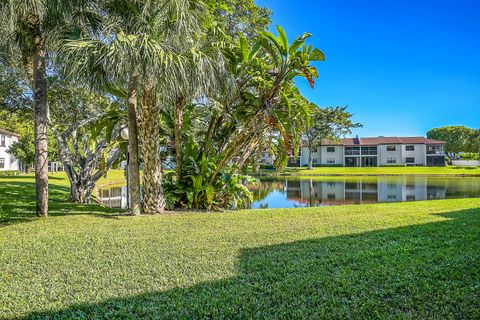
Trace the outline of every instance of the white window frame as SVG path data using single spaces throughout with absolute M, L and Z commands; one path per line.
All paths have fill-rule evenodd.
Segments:
M 336 164 L 336 159 L 334 158 L 327 158 L 327 164 Z
M 387 164 L 396 164 L 397 162 L 397 158 L 395 157 L 387 157 Z

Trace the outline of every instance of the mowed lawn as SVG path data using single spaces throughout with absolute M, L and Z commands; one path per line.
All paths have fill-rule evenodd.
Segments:
M 426 202 L 281 210 L 247 211 L 220 213 L 181 213 L 150 217 L 119 217 L 117 211 L 96 206 L 75 205 L 67 203 L 68 185 L 63 175 L 51 178 L 51 217 L 42 221 L 33 217 L 33 177 L 0 178 L 0 319 L 198 319 L 205 318 L 244 319 L 257 318 L 280 319 L 397 318 L 480 319 L 480 199 L 445 200 Z
M 447 175 L 467 175 L 480 176 L 480 167 L 454 167 L 451 166 L 447 167 L 316 167 L 309 171 L 306 167 L 294 168 L 288 168 L 281 174 L 286 175 L 297 175 L 301 176 L 316 175 Z

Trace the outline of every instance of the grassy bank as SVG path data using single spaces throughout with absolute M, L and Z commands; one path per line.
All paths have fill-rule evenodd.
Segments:
M 287 168 L 281 175 L 307 176 L 322 175 L 427 175 L 450 176 L 454 175 L 463 176 L 480 176 L 480 167 L 316 167 L 310 170 L 304 167 L 299 168 Z M 277 174 L 272 171 L 264 171 L 263 174 Z
M 480 286 L 480 200 L 474 199 L 285 210 L 244 211 L 222 214 L 190 213 L 138 218 L 116 216 L 117 211 L 95 206 L 80 206 L 67 203 L 68 185 L 61 176 L 51 179 L 51 217 L 44 220 L 33 218 L 34 207 L 33 178 L 27 177 L 0 178 L 0 319 L 95 319 L 118 318 L 126 319 L 235 318 L 480 318 L 479 290 Z

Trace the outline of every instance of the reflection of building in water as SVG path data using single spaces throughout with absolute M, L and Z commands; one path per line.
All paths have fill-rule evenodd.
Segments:
M 112 187 L 112 188 L 100 190 L 98 194 L 98 200 L 104 205 L 111 208 L 127 208 L 127 196 L 126 191 L 127 193 L 126 187 Z
M 316 205 L 330 205 L 390 202 L 415 201 L 437 199 L 444 199 L 446 196 L 447 187 L 445 183 L 435 183 L 429 184 L 428 177 L 368 177 L 364 179 L 335 179 L 324 181 L 305 180 L 289 181 L 286 182 L 287 199 L 313 206 Z

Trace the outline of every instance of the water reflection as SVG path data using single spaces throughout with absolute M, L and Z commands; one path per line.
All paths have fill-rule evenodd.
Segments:
M 452 177 L 448 178 L 430 177 L 324 177 L 312 179 L 300 179 L 296 178 L 280 179 L 261 179 L 257 184 L 249 186 L 255 198 L 251 208 L 290 208 L 312 206 L 328 206 L 335 205 L 397 202 L 461 198 L 480 198 L 480 179 L 472 177 Z M 106 206 L 114 208 L 126 208 L 127 204 L 126 197 L 126 187 L 116 186 L 98 190 L 97 197 L 100 202 Z
M 263 180 L 258 184 L 252 187 L 254 198 L 253 208 L 289 208 L 296 207 L 378 203 L 459 198 L 475 198 L 480 197 L 480 179 L 476 178 L 457 177 L 453 178 L 419 177 L 356 177 L 334 178 L 327 177 L 318 179 L 301 179 Z

